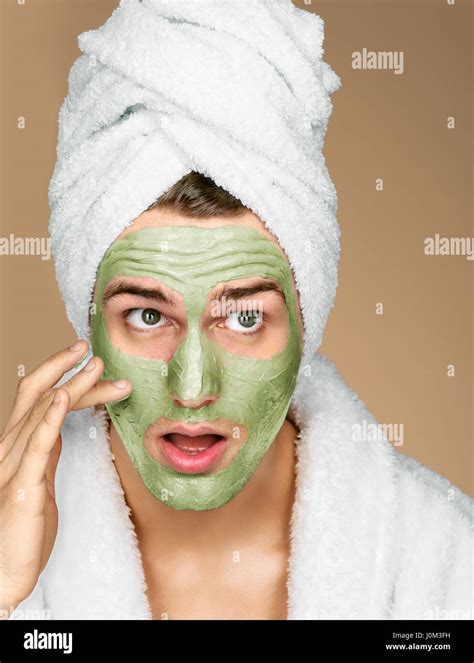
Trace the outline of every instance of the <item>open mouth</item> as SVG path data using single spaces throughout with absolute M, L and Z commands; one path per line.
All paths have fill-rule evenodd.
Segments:
M 210 471 L 217 463 L 227 449 L 229 444 L 226 432 L 222 427 L 205 424 L 188 424 L 183 422 L 165 426 L 158 432 L 158 442 L 162 456 L 170 467 L 181 473 L 190 474 L 204 473 Z
M 223 418 L 207 422 L 195 422 L 175 421 L 162 417 L 149 427 L 144 436 L 144 445 L 149 455 L 159 463 L 167 466 L 180 473 L 187 474 L 195 474 L 214 473 L 225 467 L 225 463 L 233 458 L 247 437 L 247 431 L 240 424 Z
M 196 436 L 191 436 L 174 432 L 163 435 L 163 439 L 168 442 L 172 443 L 178 449 L 191 456 L 195 456 L 209 449 L 213 445 L 226 439 L 223 436 L 216 434 L 209 433 Z

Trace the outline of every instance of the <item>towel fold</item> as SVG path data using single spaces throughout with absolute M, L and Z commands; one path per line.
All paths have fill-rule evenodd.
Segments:
M 305 328 L 304 349 L 306 356 L 318 349 L 336 290 L 339 241 L 336 192 L 327 170 L 322 152 L 327 123 L 332 109 L 331 94 L 340 87 L 340 79 L 322 59 L 324 26 L 321 17 L 295 7 L 290 0 L 122 0 L 104 26 L 79 34 L 78 43 L 82 53 L 70 70 L 68 92 L 60 108 L 57 160 L 49 188 L 50 228 L 57 278 L 69 317 L 79 337 L 89 337 L 88 315 L 97 269 L 106 250 L 121 232 L 155 200 L 185 174 L 193 170 L 210 177 L 258 215 L 278 239 L 292 266 L 299 292 Z

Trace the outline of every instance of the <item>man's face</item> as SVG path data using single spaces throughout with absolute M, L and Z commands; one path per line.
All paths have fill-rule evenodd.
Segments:
M 96 312 L 91 321 L 93 352 L 105 361 L 104 379 L 129 379 L 133 388 L 129 398 L 106 406 L 114 426 L 142 480 L 155 497 L 172 508 L 200 510 L 218 508 L 230 500 L 247 483 L 278 432 L 286 416 L 301 358 L 301 319 L 290 267 L 282 250 L 253 214 L 211 225 L 162 212 L 158 219 L 156 214 L 141 215 L 147 222 L 133 224 L 111 247 L 100 264 L 96 288 Z

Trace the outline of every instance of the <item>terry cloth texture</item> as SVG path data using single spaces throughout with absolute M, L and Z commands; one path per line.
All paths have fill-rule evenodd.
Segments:
M 82 54 L 71 67 L 67 94 L 60 109 L 57 160 L 49 188 L 50 228 L 57 278 L 69 317 L 79 337 L 89 337 L 88 315 L 97 269 L 105 252 L 118 235 L 158 197 L 192 169 L 204 174 L 231 193 L 259 216 L 278 239 L 292 267 L 300 297 L 305 328 L 303 364 L 319 346 L 336 291 L 339 250 L 339 228 L 336 217 L 337 196 L 321 151 L 332 106 L 330 94 L 340 87 L 340 79 L 323 59 L 324 23 L 318 15 L 299 9 L 287 0 L 123 0 L 102 27 L 79 34 L 78 41 Z
M 354 442 L 354 428 L 377 423 L 358 396 L 345 384 L 333 363 L 315 354 L 293 397 L 290 411 L 301 432 L 296 442 L 296 491 L 290 530 L 291 547 L 288 564 L 288 619 L 473 619 L 473 500 L 435 471 L 397 451 L 387 439 Z M 152 619 L 152 614 L 146 591 L 147 586 L 135 529 L 110 449 L 104 418 L 90 409 L 70 413 L 62 432 L 63 445 L 56 477 L 56 495 L 60 524 L 53 552 L 31 595 L 17 608 L 11 619 Z

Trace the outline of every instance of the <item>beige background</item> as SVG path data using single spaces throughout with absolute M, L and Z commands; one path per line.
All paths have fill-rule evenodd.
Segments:
M 462 256 L 425 257 L 423 239 L 435 235 L 472 237 L 472 3 L 459 0 L 452 7 L 444 0 L 313 0 L 311 4 L 294 3 L 320 14 L 325 21 L 325 57 L 344 82 L 336 95 L 325 148 L 328 167 L 339 193 L 339 219 L 342 230 L 342 254 L 339 289 L 322 348 L 381 423 L 404 424 L 404 445 L 398 450 L 414 456 L 472 494 L 472 275 L 473 263 Z M 24 7 L 15 0 L 0 0 L 2 17 L 1 37 L 2 145 L 1 236 L 46 236 L 48 218 L 47 187 L 54 165 L 57 130 L 57 114 L 66 90 L 68 69 L 78 55 L 77 34 L 101 25 L 117 4 L 116 0 L 26 0 Z M 56 288 L 53 263 L 37 257 L 0 256 L 1 290 L 1 426 L 15 390 L 19 365 L 31 370 L 44 358 L 75 339 Z M 405 72 L 399 76 L 390 71 L 359 71 L 351 69 L 352 51 L 405 51 Z M 456 130 L 446 129 L 447 116 L 455 116 Z M 375 178 L 384 178 L 384 192 L 375 191 Z M 376 302 L 384 303 L 384 316 L 375 315 Z M 26 129 L 17 129 L 18 116 L 26 117 Z M 447 364 L 455 364 L 455 377 L 447 377 Z

